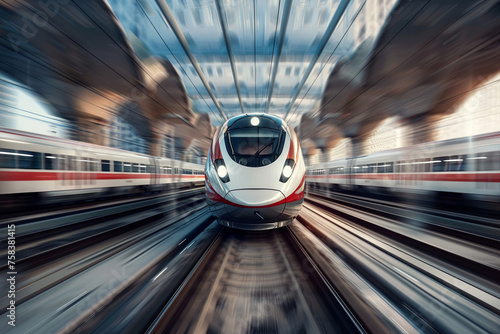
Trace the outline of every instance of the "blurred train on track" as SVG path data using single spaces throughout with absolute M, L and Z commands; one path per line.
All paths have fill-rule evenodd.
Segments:
M 298 139 L 293 129 L 280 118 L 267 114 L 246 114 L 233 117 L 221 126 L 213 138 L 205 168 L 206 178 L 206 197 L 212 213 L 221 225 L 245 230 L 264 230 L 282 227 L 291 223 L 301 209 L 304 195 L 305 167 Z
M 2 128 L 0 128 L 0 204 L 3 208 L 29 202 L 36 204 L 94 198 L 111 195 L 162 191 L 172 187 L 187 185 L 204 184 L 203 165 L 194 164 L 170 159 L 150 156 L 108 147 Z
M 308 167 L 306 181 L 311 188 L 327 190 L 353 191 L 369 193 L 408 196 L 415 198 L 425 198 L 432 200 L 444 198 L 449 199 L 466 198 L 493 203 L 500 203 L 500 133 L 493 133 L 478 136 L 426 143 L 403 148 L 384 151 L 362 156 L 316 164 Z

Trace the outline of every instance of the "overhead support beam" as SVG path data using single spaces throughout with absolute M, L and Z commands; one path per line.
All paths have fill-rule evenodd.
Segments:
M 227 21 L 225 16 L 223 10 L 222 0 L 217 0 L 216 3 L 217 10 L 219 19 L 223 33 L 226 47 L 229 58 L 235 84 L 240 106 L 242 113 L 244 113 L 244 109 L 242 101 L 241 96 L 238 78 L 236 70 L 236 67 L 232 51 L 231 43 L 229 34 L 227 30 Z
M 270 82 L 270 87 L 266 107 L 266 114 L 269 110 L 270 104 L 274 88 L 274 86 L 278 69 L 279 60 L 280 58 L 284 42 L 291 9 L 292 4 L 292 0 L 283 0 L 285 1 L 280 28 L 280 32 L 278 48 L 276 57 L 275 57 L 272 65 L 273 67 L 272 74 Z
M 205 77 L 198 63 L 196 57 L 192 53 L 186 40 L 178 24 L 168 6 L 165 0 L 155 0 L 162 14 L 163 18 L 170 27 L 176 36 L 195 69 L 199 77 L 220 113 L 221 117 L 225 120 L 227 120 L 227 117 L 222 110 Z
M 351 0 L 342 0 L 339 5 L 328 26 L 325 32 L 313 57 L 301 80 L 300 84 L 290 102 L 285 114 L 284 119 L 286 120 L 293 105 L 304 85 L 323 51 L 326 46 L 344 13 L 347 7 Z

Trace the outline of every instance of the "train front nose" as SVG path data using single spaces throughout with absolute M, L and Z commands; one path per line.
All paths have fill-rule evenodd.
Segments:
M 241 189 L 229 191 L 225 197 L 226 201 L 225 207 L 229 220 L 245 223 L 254 224 L 264 223 L 276 220 L 283 212 L 285 208 L 285 197 L 280 191 L 269 189 Z

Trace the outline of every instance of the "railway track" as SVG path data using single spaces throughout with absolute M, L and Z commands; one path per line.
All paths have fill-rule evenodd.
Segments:
M 35 247 L 39 251 L 23 258 L 16 265 L 16 309 L 19 315 L 24 316 L 15 328 L 28 333 L 36 328 L 48 332 L 56 332 L 71 328 L 76 330 L 90 319 L 103 319 L 102 314 L 118 307 L 113 301 L 125 292 L 129 293 L 139 286 L 148 285 L 148 280 L 161 273 L 169 276 L 175 286 L 176 279 L 179 283 L 190 269 L 190 263 L 196 259 L 206 246 L 193 246 L 198 237 L 210 226 L 215 225 L 203 198 L 196 200 L 191 192 L 184 200 L 164 201 L 158 206 L 144 206 L 142 211 L 136 207 L 132 212 L 124 212 L 124 217 L 105 216 L 100 218 L 99 223 L 85 225 L 90 222 L 86 220 L 72 224 L 76 234 L 51 234 Z M 6 295 L 0 299 L 0 304 L 5 309 L 9 302 Z M 165 264 L 171 265 L 177 263 L 172 274 L 165 270 Z M 1 329 L 6 323 L 1 323 L 0 332 L 5 332 Z M 193 257 L 188 259 L 183 256 L 187 254 Z M 5 290 L 5 282 L 0 285 Z M 40 248 L 44 244 L 50 246 Z
M 376 318 L 391 331 L 400 331 L 401 324 L 405 324 L 407 332 L 454 332 L 495 333 L 500 325 L 500 287 L 498 283 L 498 248 L 477 244 L 427 229 L 418 224 L 411 224 L 407 217 L 399 217 L 399 221 L 388 217 L 385 209 L 376 214 L 372 211 L 364 211 L 356 206 L 351 207 L 309 197 L 297 220 L 302 223 L 291 226 L 297 233 L 309 240 L 307 249 L 315 258 L 322 259 L 321 264 L 345 299 L 351 301 L 351 309 L 362 319 L 368 321 L 365 325 L 372 333 L 378 326 L 368 322 Z M 397 321 L 393 321 L 395 314 L 401 318 Z
M 149 329 L 148 333 L 176 332 L 189 333 L 300 333 L 365 332 L 362 327 L 324 278 L 292 234 L 290 229 L 285 228 L 264 233 L 244 233 L 225 230 L 211 249 L 193 271 L 174 299 L 169 302 L 155 322 Z

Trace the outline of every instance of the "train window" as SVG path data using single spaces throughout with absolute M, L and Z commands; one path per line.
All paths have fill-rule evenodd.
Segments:
M 114 173 L 115 172 L 122 172 L 123 170 L 123 163 L 120 161 L 114 161 L 113 166 Z
M 422 167 L 422 172 L 430 172 L 431 164 L 431 159 L 429 158 L 425 158 L 424 160 L 423 158 Z
M 58 158 L 59 164 L 59 168 L 57 169 L 62 170 L 66 170 L 66 161 L 67 157 L 64 155 L 59 155 Z
M 369 167 L 369 173 L 377 173 L 377 164 L 371 164 L 367 167 Z
M 500 152 L 487 152 L 483 153 L 478 153 L 475 158 L 477 162 L 477 170 L 480 171 L 488 171 L 499 170 L 500 168 Z
M 142 173 L 146 173 L 146 165 L 144 165 L 140 164 L 139 167 L 139 172 Z
M 387 173 L 393 173 L 393 162 L 387 162 L 383 164 L 385 165 L 385 167 L 384 172 Z
M 69 170 L 74 170 L 75 162 L 75 157 L 73 156 L 67 156 L 66 159 L 66 169 Z
M 132 172 L 134 173 L 138 173 L 139 171 L 139 164 L 135 163 L 132 163 Z
M 244 117 L 237 120 L 228 127 L 224 134 L 225 145 L 231 158 L 239 164 L 249 167 L 256 167 L 268 165 L 276 160 L 283 150 L 286 134 L 282 126 L 272 119 L 264 116 L 259 117 L 254 116 L 250 117 Z
M 106 172 L 110 172 L 110 160 L 101 160 L 101 171 Z
M 179 168 L 174 168 L 174 174 L 177 174 L 175 175 L 179 174 Z
M 81 160 L 81 170 L 84 171 L 89 171 L 89 160 L 91 160 L 87 157 L 83 157 Z
M 16 150 L 8 149 L 0 149 L 0 168 L 16 168 L 16 157 L 19 155 L 14 151 Z
M 18 151 L 17 155 L 18 163 L 18 168 L 23 169 L 41 169 L 42 167 L 42 162 L 41 153 L 28 151 Z
M 412 172 L 416 172 L 419 173 L 423 172 L 423 159 L 417 159 L 413 161 L 411 167 L 412 165 Z
M 465 156 L 460 156 L 456 155 L 454 156 L 450 156 L 449 159 L 448 159 L 444 161 L 448 163 L 448 171 L 463 171 L 464 169 L 465 164 L 464 162 L 465 160 Z
M 124 162 L 123 165 L 123 172 L 131 172 L 131 163 L 129 162 Z
M 49 170 L 53 170 L 57 169 L 57 155 L 49 153 L 44 153 L 44 169 Z
M 88 159 L 89 165 L 88 163 L 89 167 L 89 171 L 94 172 L 95 172 L 97 168 L 96 167 L 96 160 L 92 158 L 90 158 Z
M 449 157 L 445 156 L 441 157 L 439 157 L 433 158 L 432 171 L 435 172 L 442 172 L 447 170 L 446 165 L 447 164 L 445 160 L 449 160 Z
M 376 167 L 376 173 L 385 173 L 386 164 L 384 163 L 378 163 L 378 165 Z

